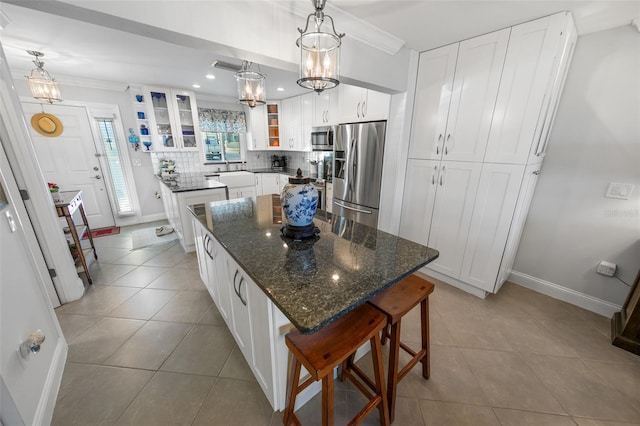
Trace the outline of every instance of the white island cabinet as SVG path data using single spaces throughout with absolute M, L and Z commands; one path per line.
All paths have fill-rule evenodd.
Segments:
M 192 225 L 198 247 L 196 251 L 200 268 L 200 275 L 216 306 L 225 321 L 244 357 L 274 410 L 283 410 L 286 399 L 287 359 L 288 351 L 284 342 L 284 336 L 291 328 L 289 321 L 284 315 L 242 269 L 237 264 L 215 238 L 203 226 L 198 220 L 192 217 Z M 303 403 L 319 390 L 315 385 L 299 402 Z
M 440 250 L 440 257 L 426 267 L 424 272 L 481 297 L 499 290 L 510 271 L 544 154 L 552 122 L 573 51 L 576 33 L 571 14 L 563 12 L 420 54 L 399 235 Z

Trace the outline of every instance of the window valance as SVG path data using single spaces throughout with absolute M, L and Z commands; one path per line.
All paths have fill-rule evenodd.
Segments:
M 202 131 L 217 132 L 246 132 L 246 119 L 244 111 L 224 110 L 220 109 L 198 108 L 199 126 Z

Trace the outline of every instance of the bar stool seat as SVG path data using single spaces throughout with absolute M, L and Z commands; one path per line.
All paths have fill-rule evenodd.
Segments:
M 366 303 L 312 334 L 303 334 L 297 330 L 293 330 L 284 337 L 293 359 L 293 367 L 289 375 L 289 382 L 287 388 L 287 403 L 283 420 L 284 425 L 288 426 L 292 421 L 296 424 L 301 425 L 294 412 L 296 396 L 314 381 L 322 380 L 322 425 L 333 425 L 334 401 L 334 369 L 356 352 L 358 348 L 370 340 L 373 361 L 374 383 L 368 377 L 357 375 L 364 383 L 359 382 L 352 373 L 347 376 L 369 400 L 367 404 L 350 423 L 356 424 L 362 421 L 374 408 L 378 407 L 381 425 L 389 425 L 389 415 L 387 401 L 385 394 L 384 375 L 380 338 L 379 333 L 386 325 L 386 318 L 381 312 Z M 301 365 L 305 367 L 311 377 L 300 384 Z
M 385 314 L 387 318 L 387 326 L 383 332 L 382 343 L 390 339 L 388 374 L 387 385 L 387 396 L 391 421 L 393 422 L 395 411 L 395 402 L 398 382 L 407 375 L 418 362 L 422 362 L 422 375 L 427 380 L 430 374 L 429 310 L 428 305 L 428 298 L 434 289 L 434 284 L 415 275 L 411 275 L 372 298 L 369 303 Z M 413 351 L 410 347 L 400 341 L 401 331 L 401 318 L 420 303 L 421 319 L 421 350 L 417 352 Z M 398 372 L 399 354 L 400 348 L 412 356 L 411 360 Z

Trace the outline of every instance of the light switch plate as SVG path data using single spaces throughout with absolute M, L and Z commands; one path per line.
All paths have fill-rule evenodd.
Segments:
M 605 195 L 606 198 L 613 198 L 618 199 L 629 200 L 632 192 L 634 188 L 634 184 L 616 183 L 613 182 L 609 184 L 607 191 Z

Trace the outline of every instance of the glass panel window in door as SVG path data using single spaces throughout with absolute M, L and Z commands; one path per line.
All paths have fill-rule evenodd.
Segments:
M 193 119 L 193 112 L 191 108 L 191 103 L 190 96 L 186 95 L 176 95 L 176 100 L 178 108 L 178 112 L 184 148 L 191 148 L 196 147 L 195 127 Z
M 156 121 L 156 131 L 160 139 L 163 146 L 169 148 L 173 148 L 175 145 L 171 126 L 166 93 L 160 92 L 152 92 L 151 93 L 152 104 L 154 112 L 154 116 Z

